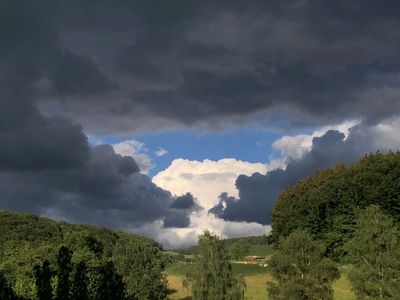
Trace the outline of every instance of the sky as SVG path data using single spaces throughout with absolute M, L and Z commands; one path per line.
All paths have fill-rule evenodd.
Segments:
M 168 248 L 186 247 L 196 243 L 197 235 L 207 228 L 224 238 L 270 233 L 273 206 L 281 191 L 319 170 L 341 163 L 353 163 L 368 152 L 396 150 L 400 149 L 400 63 L 398 55 L 400 46 L 400 3 L 396 1 L 324 1 L 290 0 L 220 1 L 156 0 L 150 1 L 0 0 L 0 210 L 28 212 L 58 220 L 99 225 L 152 237 Z

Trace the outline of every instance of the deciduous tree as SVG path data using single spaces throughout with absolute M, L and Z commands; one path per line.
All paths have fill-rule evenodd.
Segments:
M 394 223 L 393 218 L 383 213 L 381 209 L 376 205 L 372 205 L 361 212 L 358 218 L 354 238 L 347 243 L 345 248 L 348 252 L 347 258 L 352 265 L 351 269 L 349 273 L 349 278 L 356 293 L 361 299 L 398 299 L 400 292 L 400 256 L 399 229 Z
M 268 268 L 275 280 L 272 282 L 268 283 L 268 293 L 271 299 L 311 300 L 312 299 L 333 299 L 333 291 L 331 287 L 332 282 L 339 277 L 339 272 L 334 262 L 329 259 L 324 257 L 325 252 L 325 248 L 322 242 L 313 240 L 307 232 L 303 231 L 295 231 L 280 243 L 278 247 L 278 251 L 274 254 L 268 264 Z
M 197 249 L 197 253 L 195 257 L 195 263 L 193 272 L 187 276 L 187 280 L 191 283 L 192 296 L 193 300 L 218 300 L 222 299 L 227 300 L 237 300 L 244 299 L 244 295 L 245 285 L 244 280 L 238 278 L 234 276 L 231 265 L 229 261 L 228 256 L 222 244 L 217 236 L 206 230 L 203 235 L 199 236 L 199 240 Z

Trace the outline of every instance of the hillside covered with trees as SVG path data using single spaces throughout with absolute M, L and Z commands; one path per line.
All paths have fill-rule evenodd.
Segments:
M 85 266 L 88 280 L 89 295 L 95 284 L 99 283 L 99 276 L 106 274 L 110 270 L 122 278 L 126 295 L 132 299 L 164 299 L 168 291 L 166 278 L 164 273 L 165 259 L 160 245 L 150 239 L 136 235 L 114 231 L 104 228 L 85 225 L 77 225 L 54 221 L 34 215 L 0 212 L 0 271 L 16 295 L 36 300 L 37 294 L 36 280 L 34 268 L 46 268 L 45 261 L 49 262 L 49 273 L 56 273 L 59 259 L 59 251 L 63 246 L 71 255 L 70 263 L 72 268 L 80 264 Z M 71 281 L 76 274 L 76 269 L 71 275 Z
M 272 214 L 272 237 L 275 242 L 298 229 L 303 229 L 310 233 L 313 237 L 326 243 L 329 256 L 339 261 L 345 253 L 343 246 L 354 234 L 357 216 L 361 210 L 371 205 L 378 205 L 382 211 L 392 217 L 396 223 L 400 223 L 400 152 L 384 154 L 378 152 L 364 157 L 357 163 L 350 165 L 338 165 L 334 168 L 324 170 L 317 173 L 313 176 L 300 181 L 294 186 L 283 191 L 277 200 Z

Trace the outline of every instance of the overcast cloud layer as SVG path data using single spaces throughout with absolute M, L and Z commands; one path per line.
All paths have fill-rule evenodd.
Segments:
M 280 190 L 319 169 L 341 162 L 352 162 L 365 152 L 381 149 L 398 148 L 399 86 L 400 3 L 396 1 L 313 1 L 263 0 L 247 1 L 223 0 L 219 1 L 157 0 L 152 1 L 0 0 L 0 209 L 27 211 L 73 221 L 105 225 L 120 229 L 142 228 L 150 223 L 164 232 L 172 228 L 188 228 L 197 217 L 205 214 L 197 200 L 185 191 L 175 195 L 157 186 L 146 174 L 153 165 L 139 142 L 129 141 L 112 145 L 89 145 L 86 134 L 122 134 L 182 127 L 218 129 L 230 122 L 257 122 L 271 129 L 287 130 L 341 123 L 347 120 L 359 120 L 347 136 L 337 131 L 330 131 L 312 141 L 306 137 L 300 149 L 293 149 L 288 138 L 277 141 L 275 146 L 289 151 L 286 169 L 260 174 L 239 176 L 236 181 L 239 195 L 224 194 L 211 212 L 224 220 L 269 223 L 268 215 Z M 160 148 L 156 155 L 162 157 L 168 151 Z M 224 174 L 233 182 L 232 174 Z
M 20 95 L 3 93 L 7 99 L 29 94 L 29 102 L 35 98 L 47 114 L 63 114 L 81 123 L 87 130 L 101 132 L 130 132 L 142 128 L 159 129 L 163 126 L 192 125 L 201 122 L 212 126 L 225 121 L 242 121 L 255 114 L 272 127 L 286 127 L 330 122 L 361 117 L 373 121 L 399 113 L 399 65 L 398 53 L 400 37 L 399 24 L 400 5 L 397 0 L 381 2 L 371 0 L 357 1 L 202 1 L 118 1 L 59 1 L 1 0 L 0 5 L 0 46 L 1 84 L 17 87 Z M 284 113 L 287 119 L 281 123 L 276 116 Z

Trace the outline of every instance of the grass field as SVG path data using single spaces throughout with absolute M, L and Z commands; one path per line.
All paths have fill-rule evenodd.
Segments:
M 265 268 L 255 265 L 233 265 L 234 273 L 245 278 L 247 287 L 246 294 L 246 299 L 251 300 L 262 300 L 268 299 L 266 291 L 267 282 L 272 280 L 271 276 L 265 272 Z M 190 291 L 182 287 L 182 281 L 188 266 L 183 265 L 173 266 L 168 269 L 168 278 L 170 289 L 177 291 L 170 295 L 170 299 L 177 300 L 190 299 Z M 335 300 L 354 300 L 355 298 L 354 294 L 352 293 L 350 285 L 345 274 L 340 279 L 335 282 L 333 286 L 335 292 L 334 297 Z

